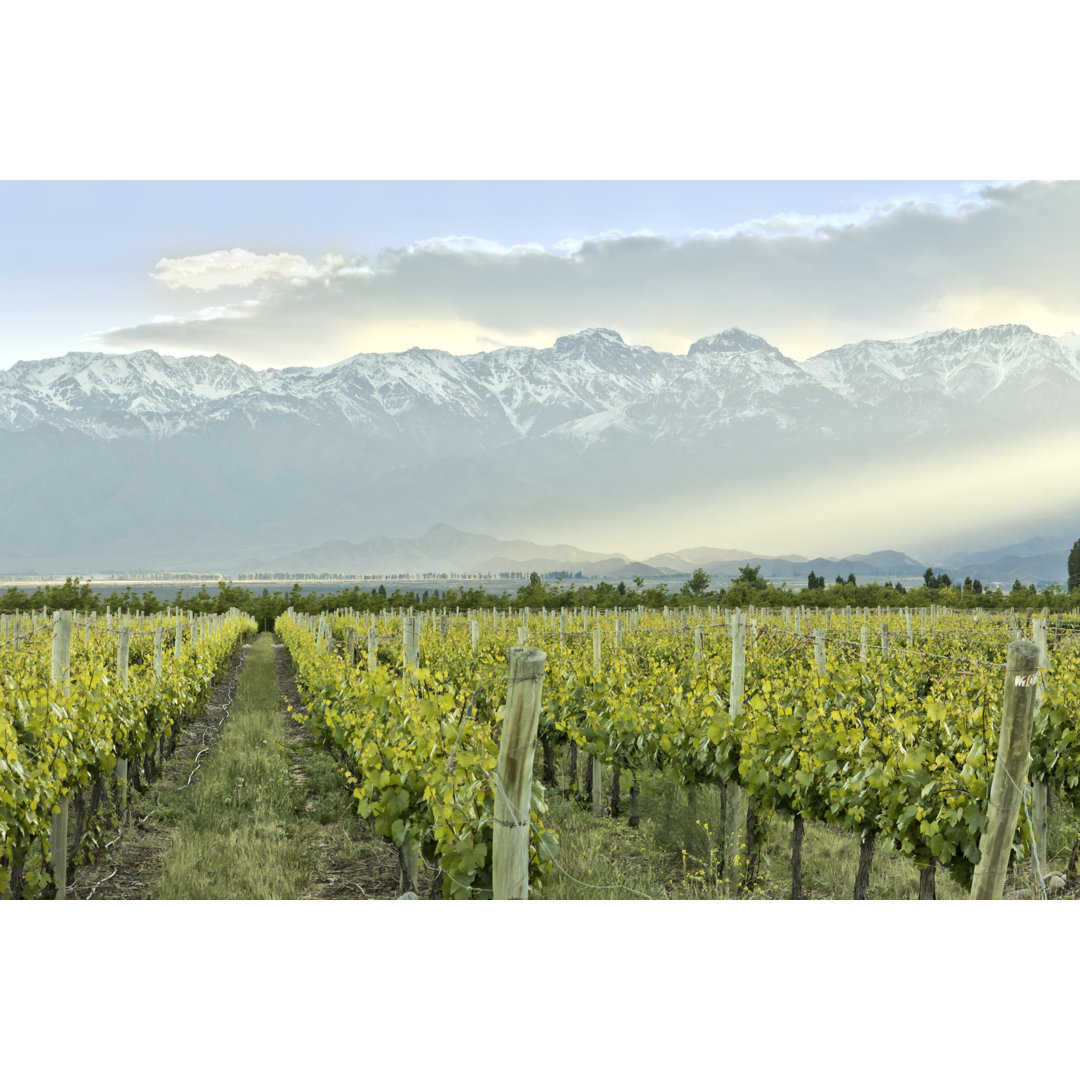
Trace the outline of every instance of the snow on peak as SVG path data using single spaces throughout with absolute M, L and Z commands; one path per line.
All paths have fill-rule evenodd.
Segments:
M 555 341 L 555 349 L 557 353 L 582 346 L 588 346 L 595 343 L 602 343 L 625 346 L 625 341 L 618 332 L 604 328 L 588 328 L 573 334 L 561 336 Z
M 749 353 L 762 353 L 783 358 L 778 349 L 762 338 L 736 327 L 731 327 L 719 333 L 698 339 L 690 347 L 687 354 L 688 358 L 700 355 Z

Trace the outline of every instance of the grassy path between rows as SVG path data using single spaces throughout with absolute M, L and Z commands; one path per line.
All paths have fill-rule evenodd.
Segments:
M 200 769 L 199 782 L 189 787 L 176 809 L 170 846 L 164 851 L 160 878 L 153 888 L 154 899 L 291 899 L 349 895 L 359 898 L 372 892 L 371 880 L 350 884 L 365 860 L 365 843 L 339 771 L 330 756 L 312 745 L 303 728 L 284 714 L 283 682 L 288 666 L 270 634 L 263 633 L 250 648 L 221 739 Z
M 285 726 L 270 634 L 260 635 L 250 650 L 222 738 L 202 770 L 200 782 L 191 788 L 191 798 L 180 814 L 171 849 L 165 853 L 161 879 L 153 894 L 160 899 L 291 899 L 303 894 L 313 863 L 303 844 L 297 789 L 292 780 L 284 740 Z

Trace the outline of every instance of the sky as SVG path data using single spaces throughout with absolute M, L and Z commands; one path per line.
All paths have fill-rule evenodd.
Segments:
M 399 352 L 417 346 L 470 354 L 507 345 L 549 346 L 557 336 L 592 326 L 615 328 L 627 341 L 681 354 L 698 338 L 736 325 L 762 336 L 796 361 L 852 341 L 1015 321 L 1054 336 L 1080 329 L 1080 266 L 1073 254 L 1080 228 L 1080 182 L 974 181 L 780 180 L 220 181 L 181 180 L 11 181 L 0 183 L 0 366 L 79 351 L 128 352 L 149 348 L 174 356 L 221 353 L 256 368 L 330 364 L 360 352 Z

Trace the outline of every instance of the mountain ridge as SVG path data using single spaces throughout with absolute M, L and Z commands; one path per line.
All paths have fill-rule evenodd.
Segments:
M 75 353 L 0 370 L 0 455 L 18 466 L 0 471 L 0 571 L 91 556 L 121 565 L 232 563 L 309 549 L 329 536 L 408 535 L 445 520 L 477 531 L 541 536 L 606 535 L 627 550 L 666 545 L 676 559 L 682 523 L 699 508 L 746 507 L 764 491 L 821 490 L 821 499 L 851 499 L 866 466 L 912 457 L 935 461 L 972 448 L 994 452 L 1004 418 L 1025 430 L 1073 432 L 1080 403 L 1080 349 L 1022 326 L 930 332 L 894 342 L 861 342 L 796 363 L 764 339 L 737 327 L 697 338 L 682 355 L 626 343 L 616 330 L 595 327 L 559 337 L 547 348 L 512 346 L 460 356 L 417 346 L 403 353 L 360 353 L 325 367 L 254 370 L 219 354 L 179 359 L 147 350 L 130 354 Z M 971 550 L 990 548 L 999 536 L 1031 535 L 1022 511 L 987 528 L 957 511 L 935 539 L 974 534 Z M 631 509 L 667 524 L 667 534 L 642 542 L 606 523 Z M 1067 531 L 1080 508 L 1064 505 L 1057 518 L 1039 518 L 1038 530 Z M 796 521 L 782 546 L 803 546 Z M 739 536 L 737 517 L 714 535 Z
M 763 578 L 799 579 L 813 572 L 824 575 L 830 585 L 833 577 L 854 574 L 858 582 L 921 578 L 928 564 L 900 551 L 887 550 L 836 557 L 770 556 L 746 550 L 694 548 L 634 561 L 619 553 L 591 552 L 568 545 L 547 545 L 521 540 L 506 540 L 456 529 L 445 523 L 438 523 L 416 538 L 378 536 L 359 542 L 335 539 L 309 549 L 291 552 L 278 558 L 237 568 L 239 572 L 260 571 L 279 573 L 354 573 L 358 575 L 536 573 L 543 575 L 563 573 L 628 580 L 635 577 L 658 578 L 689 575 L 699 566 L 716 579 L 737 578 L 743 564 L 757 565 Z M 934 571 L 958 575 L 957 584 L 966 576 L 981 578 L 986 584 L 1015 577 L 1030 578 L 1041 583 L 1064 579 L 1066 552 L 1059 551 L 1030 556 L 1004 554 L 992 563 L 933 566 Z
M 1006 402 L 1014 403 L 1022 383 L 1026 402 L 1044 402 L 1052 395 L 1059 411 L 1080 406 L 1080 349 L 1016 323 L 964 331 L 945 330 L 892 341 L 865 340 L 795 362 L 762 338 L 735 327 L 696 339 L 682 356 L 626 344 L 616 331 L 595 327 L 559 337 L 549 349 L 513 346 L 463 356 L 415 346 L 401 353 L 359 353 L 327 366 L 255 370 L 220 354 L 173 358 L 148 350 L 127 354 L 71 352 L 62 357 L 17 363 L 0 374 L 0 429 L 23 430 L 38 423 L 77 428 L 97 438 L 165 437 L 222 420 L 234 411 L 257 423 L 261 415 L 288 411 L 316 422 L 340 421 L 356 429 L 387 427 L 398 416 L 442 410 L 479 424 L 492 440 L 529 437 L 592 418 L 653 436 L 670 426 L 667 400 L 708 402 L 697 411 L 697 422 L 719 423 L 786 409 L 785 395 L 816 393 L 817 407 L 875 409 L 908 398 L 935 416 L 958 403 L 999 415 Z M 120 426 L 101 417 L 121 411 L 143 423 Z

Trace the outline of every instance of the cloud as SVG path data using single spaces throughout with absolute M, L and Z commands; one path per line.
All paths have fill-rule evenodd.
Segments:
M 174 324 L 186 325 L 193 322 L 208 321 L 212 322 L 222 319 L 232 319 L 245 318 L 253 313 L 253 309 L 259 306 L 260 300 L 248 299 L 232 305 L 216 305 L 204 308 L 185 316 L 165 315 L 154 316 L 151 321 L 152 325 Z
M 327 256 L 317 266 L 294 254 L 258 255 L 239 250 L 161 261 L 157 275 L 173 287 L 204 290 L 246 282 L 259 287 L 257 308 L 224 304 L 216 318 L 199 311 L 186 318 L 108 331 L 97 336 L 104 346 L 212 349 L 257 365 L 311 362 L 313 352 L 327 362 L 361 351 L 402 351 L 414 345 L 475 352 L 478 340 L 550 344 L 556 336 L 588 326 L 611 326 L 627 340 L 681 353 L 697 338 L 737 324 L 761 335 L 796 359 L 864 337 L 907 337 L 919 331 L 1022 321 L 1047 334 L 1080 328 L 1080 261 L 1075 258 L 1073 238 L 1080 233 L 1080 182 L 1031 183 L 979 189 L 949 204 L 913 201 L 885 204 L 851 216 L 812 218 L 788 215 L 747 224 L 737 231 L 701 232 L 682 239 L 615 233 L 568 242 L 548 253 L 528 244 L 516 249 L 470 237 L 444 237 L 381 253 L 373 263 L 345 255 Z
M 494 241 L 470 236 L 445 236 L 447 237 L 432 238 L 412 244 L 407 250 L 411 252 L 418 251 L 478 252 L 498 255 L 531 254 L 545 254 L 543 245 L 528 243 L 508 247 Z
M 824 237 L 832 230 L 866 225 L 875 221 L 881 221 L 902 210 L 949 217 L 955 217 L 987 205 L 987 185 L 963 185 L 962 196 L 936 195 L 932 198 L 924 197 L 893 199 L 865 204 L 853 211 L 818 214 L 804 214 L 792 211 L 778 213 L 765 218 L 754 218 L 723 229 L 700 229 L 691 234 L 693 239 L 721 239 L 742 235 L 766 238 L 797 237 Z
M 248 286 L 261 282 L 285 280 L 296 286 L 329 274 L 365 272 L 366 268 L 340 255 L 326 255 L 319 266 L 312 265 L 302 256 L 283 252 L 260 255 L 238 247 L 191 256 L 159 259 L 152 276 L 171 289 L 189 289 L 195 291 L 209 291 L 228 286 Z

